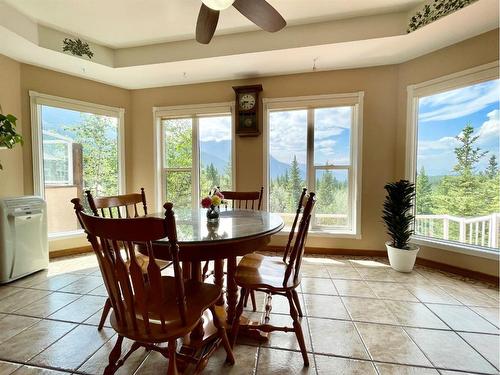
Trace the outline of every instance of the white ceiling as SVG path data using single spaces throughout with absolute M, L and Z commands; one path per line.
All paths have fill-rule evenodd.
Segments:
M 170 41 L 190 39 L 194 38 L 194 31 L 201 0 L 0 0 L 8 4 L 37 23 L 111 48 L 121 48 Z M 422 3 L 424 0 L 268 0 L 284 17 L 290 25 L 296 25 L 408 10 Z M 232 7 L 222 12 L 216 34 L 224 34 L 256 30 L 255 26 Z

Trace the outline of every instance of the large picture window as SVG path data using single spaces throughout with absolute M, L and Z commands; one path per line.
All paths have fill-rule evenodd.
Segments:
M 160 183 L 159 201 L 172 201 L 177 208 L 196 208 L 199 204 L 199 199 L 215 187 L 219 187 L 223 190 L 231 190 L 233 185 L 232 160 L 232 138 L 233 130 L 231 108 L 229 104 L 217 104 L 212 106 L 197 108 L 191 106 L 159 109 L 157 114 L 160 130 L 159 150 L 161 154 Z
M 359 235 L 359 214 L 360 204 L 358 187 L 360 176 L 359 166 L 361 130 L 361 105 L 362 93 L 338 96 L 269 100 L 265 101 L 267 113 L 267 138 L 268 156 L 266 169 L 268 185 L 268 206 L 270 211 L 280 213 L 286 224 L 290 225 L 293 219 L 301 189 L 306 187 L 317 194 L 318 201 L 312 219 L 312 228 L 333 233 L 351 235 Z
M 475 247 L 497 252 L 499 248 L 500 222 L 500 175 L 499 171 L 500 125 L 499 106 L 500 82 L 498 78 L 498 69 L 480 68 L 442 81 L 436 81 L 427 85 L 410 88 L 412 110 L 413 136 L 413 157 L 411 157 L 411 178 L 416 182 L 415 227 L 416 238 L 465 247 Z
M 94 196 L 116 195 L 122 191 L 123 177 L 121 162 L 121 131 L 123 110 L 40 94 L 31 92 L 33 139 L 34 173 L 35 193 L 43 197 L 47 203 L 48 227 L 50 236 L 66 235 L 81 232 L 70 202 L 71 198 L 80 197 L 84 203 L 83 195 L 85 190 L 90 190 Z

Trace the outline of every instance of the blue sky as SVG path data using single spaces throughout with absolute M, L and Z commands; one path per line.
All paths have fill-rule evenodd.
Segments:
M 500 119 L 499 101 L 500 87 L 500 80 L 493 80 L 421 98 L 419 102 L 418 125 L 418 152 L 417 165 L 418 171 L 423 166 L 429 176 L 451 174 L 456 161 L 454 151 L 458 144 L 454 137 L 460 134 L 465 125 L 469 123 L 474 127 L 474 135 L 478 136 L 477 146 L 488 152 L 479 165 L 479 170 L 483 170 L 487 164 L 488 158 L 492 155 L 499 157 Z

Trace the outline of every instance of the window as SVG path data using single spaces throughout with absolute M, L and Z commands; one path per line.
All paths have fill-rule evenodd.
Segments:
M 225 103 L 198 107 L 189 106 L 183 107 L 171 107 L 155 109 L 155 115 L 160 129 L 159 133 L 160 175 L 158 202 L 170 201 L 174 203 L 177 208 L 194 208 L 198 206 L 200 198 L 217 186 L 224 190 L 231 190 L 233 185 L 232 158 L 232 145 L 233 123 L 230 103 Z
M 90 190 L 96 196 L 120 194 L 123 183 L 123 176 L 121 162 L 121 131 L 123 110 L 96 105 L 30 92 L 32 111 L 34 170 L 35 193 L 43 197 L 47 203 L 49 236 L 57 236 L 81 233 L 70 199 L 78 197 L 86 204 L 83 195 L 85 190 Z
M 306 187 L 317 194 L 318 199 L 312 219 L 312 229 L 342 235 L 359 235 L 360 225 L 360 153 L 362 102 L 363 93 L 353 94 L 264 100 L 265 108 L 267 112 L 267 147 L 268 155 L 265 166 L 268 191 L 267 203 L 270 211 L 280 213 L 287 226 L 291 225 L 302 188 Z
M 500 196 L 500 175 L 498 166 L 500 141 L 500 110 L 499 105 L 500 81 L 498 77 L 498 68 L 487 65 L 438 80 L 410 87 L 409 94 L 410 126 L 409 139 L 409 178 L 416 182 L 415 219 L 415 239 L 420 241 L 495 252 L 499 252 Z

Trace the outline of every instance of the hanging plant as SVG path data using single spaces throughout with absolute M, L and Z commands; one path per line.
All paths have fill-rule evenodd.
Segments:
M 88 43 L 81 41 L 79 38 L 75 39 L 65 38 L 63 41 L 63 51 L 65 52 L 69 52 L 74 55 L 82 57 L 84 55 L 86 55 L 91 60 L 94 54 L 91 50 Z
M 17 118 L 10 114 L 5 115 L 1 113 L 1 107 L 0 109 L 0 148 L 5 148 L 12 149 L 17 143 L 23 144 L 23 139 L 21 135 L 15 131 Z M 3 167 L 0 162 L 0 171 Z
M 431 4 L 425 5 L 423 9 L 415 14 L 410 20 L 409 26 L 407 30 L 407 33 L 417 30 L 419 28 L 437 20 L 440 18 L 445 16 L 458 10 L 463 8 L 478 0 L 436 0 Z

